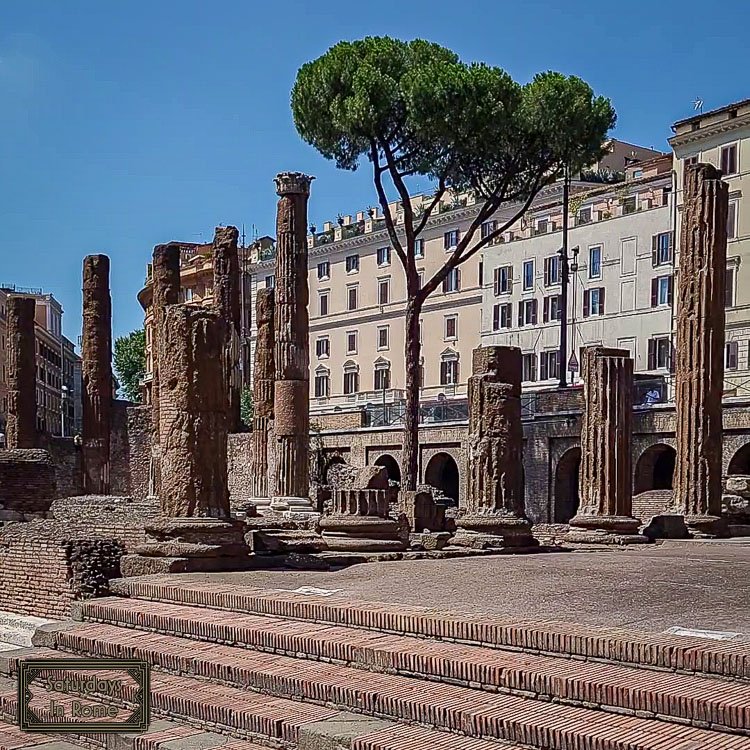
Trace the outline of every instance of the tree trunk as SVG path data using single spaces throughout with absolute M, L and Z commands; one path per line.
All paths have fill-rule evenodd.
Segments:
M 422 303 L 416 300 L 409 294 L 406 312 L 405 345 L 405 407 L 403 445 L 401 475 L 402 473 L 401 490 L 415 491 L 418 480 L 418 444 L 420 377 L 420 355 L 421 347 L 419 335 L 419 325 Z

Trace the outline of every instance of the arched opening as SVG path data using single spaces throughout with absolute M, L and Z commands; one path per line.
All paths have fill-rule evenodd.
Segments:
M 637 461 L 635 473 L 634 488 L 634 495 L 653 490 L 671 490 L 673 486 L 673 476 L 675 467 L 676 455 L 675 449 L 665 444 L 656 444 L 648 448 Z
M 389 480 L 400 483 L 401 479 L 401 475 L 400 466 L 393 456 L 388 454 L 384 454 L 377 459 L 374 463 L 377 466 L 381 466 L 385 468 L 387 472 Z
M 449 505 L 457 506 L 459 501 L 459 484 L 460 480 L 458 467 L 453 457 L 446 453 L 441 452 L 434 455 L 427 464 L 425 475 L 425 483 L 441 491 L 445 497 L 442 501 Z
M 324 476 L 324 480 L 326 484 L 330 484 L 329 473 L 332 467 L 339 465 L 345 464 L 344 458 L 338 455 L 334 455 L 326 462 Z
M 554 519 L 555 523 L 567 523 L 576 515 L 580 501 L 579 492 L 579 478 L 581 458 L 581 450 L 578 446 L 567 450 L 558 461 L 555 473 L 555 488 Z
M 750 475 L 750 442 L 736 451 L 729 463 L 727 471 L 727 475 Z

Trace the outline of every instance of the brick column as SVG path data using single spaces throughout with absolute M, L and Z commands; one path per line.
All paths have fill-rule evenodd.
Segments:
M 673 511 L 684 515 L 689 530 L 698 535 L 724 535 L 725 525 L 721 518 L 722 478 L 722 402 L 724 367 L 728 189 L 717 169 L 706 163 L 685 168 L 677 300 L 675 397 L 677 453 L 674 480 Z
M 111 366 L 112 352 L 111 329 L 111 302 L 109 282 L 110 262 L 106 255 L 92 255 L 85 257 L 83 265 L 82 395 L 83 444 L 82 448 L 84 491 L 89 494 L 110 494 L 110 438 L 113 383 Z
M 171 305 L 164 309 L 159 345 L 160 391 L 159 424 L 161 459 L 161 489 L 160 496 L 162 517 L 146 525 L 147 543 L 136 548 L 136 554 L 123 558 L 122 569 L 125 576 L 153 573 L 239 569 L 248 564 L 248 551 L 244 543 L 241 524 L 231 519 L 227 473 L 227 398 L 225 389 L 222 354 L 225 332 L 225 322 L 216 310 L 187 305 Z
M 256 294 L 256 320 L 257 330 L 254 359 L 253 386 L 253 428 L 252 439 L 251 500 L 260 509 L 267 509 L 270 505 L 271 488 L 268 480 L 274 478 L 269 470 L 269 452 L 272 448 L 274 395 L 274 379 L 275 375 L 274 354 L 274 289 L 260 288 Z
M 521 420 L 521 350 L 514 347 L 490 346 L 475 349 L 473 353 L 473 373 L 468 382 L 469 414 L 469 477 L 466 507 L 460 512 L 456 522 L 458 531 L 451 543 L 472 547 L 534 546 L 536 542 L 531 535 L 531 524 L 525 516 L 522 481 L 522 454 L 523 436 Z
M 274 494 L 271 508 L 276 511 L 311 512 L 313 507 L 309 497 L 309 336 L 307 262 L 307 205 L 312 177 L 299 173 L 280 173 L 275 179 L 279 200 L 277 209 L 275 339 L 275 355 L 276 377 L 274 391 L 274 406 L 275 452 L 276 461 Z
M 627 350 L 591 346 L 584 350 L 581 364 L 584 387 L 584 409 L 581 434 L 581 465 L 579 479 L 580 506 L 576 515 L 570 522 L 571 530 L 569 541 L 621 543 L 645 542 L 647 538 L 637 535 L 639 521 L 632 516 L 632 458 L 631 443 L 633 410 L 633 361 Z
M 216 306 L 226 323 L 226 337 L 223 350 L 225 377 L 225 385 L 228 396 L 228 410 L 227 415 L 229 432 L 239 432 L 241 428 L 240 408 L 241 382 L 239 366 L 241 321 L 240 296 L 240 275 L 238 249 L 238 231 L 236 227 L 216 227 L 213 246 L 214 301 Z
M 6 448 L 11 449 L 26 449 L 36 447 L 38 439 L 36 425 L 36 356 L 35 333 L 35 301 L 33 297 L 14 296 L 7 297 L 8 406 L 6 432 Z
M 152 417 L 152 447 L 149 495 L 158 496 L 160 487 L 159 412 L 160 399 L 159 394 L 160 377 L 159 368 L 159 345 L 164 323 L 164 312 L 167 306 L 178 304 L 181 285 L 180 278 L 180 247 L 178 243 L 170 243 L 155 246 L 153 251 L 152 266 L 152 297 L 151 352 L 152 366 L 151 395 Z

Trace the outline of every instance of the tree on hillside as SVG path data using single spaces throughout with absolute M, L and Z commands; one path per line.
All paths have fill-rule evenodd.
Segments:
M 558 178 L 566 167 L 573 173 L 597 160 L 602 155 L 602 144 L 616 117 L 608 99 L 597 97 L 583 80 L 552 72 L 542 73 L 523 86 L 498 67 L 463 63 L 452 51 L 422 40 L 405 42 L 385 37 L 372 37 L 357 41 L 339 43 L 299 70 L 290 100 L 299 135 L 340 168 L 354 171 L 366 158 L 371 164 L 375 187 L 390 241 L 405 271 L 407 291 L 405 332 L 406 398 L 401 486 L 408 490 L 416 489 L 419 405 L 419 319 L 425 301 L 454 269 L 475 255 L 521 217 L 541 189 Z M 444 199 L 462 192 L 472 193 L 479 207 L 475 218 L 438 271 L 421 285 L 415 262 L 416 241 Z M 433 198 L 416 212 L 406 183 L 413 177 L 427 177 L 437 185 Z M 399 196 L 401 218 L 397 220 L 388 203 L 389 188 Z M 478 230 L 503 207 L 511 207 L 511 216 Z
M 141 390 L 140 383 L 145 374 L 146 357 L 145 344 L 145 329 L 139 329 L 125 336 L 119 337 L 115 340 L 113 362 L 117 378 L 127 399 L 134 403 L 141 403 Z

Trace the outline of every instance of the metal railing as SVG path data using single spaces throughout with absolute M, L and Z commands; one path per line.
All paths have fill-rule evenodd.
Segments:
M 419 409 L 419 424 L 431 424 L 459 422 L 468 420 L 468 399 L 456 399 L 454 400 L 440 400 L 421 403 Z M 363 427 L 389 427 L 403 424 L 405 415 L 405 401 L 396 403 L 376 404 L 367 404 L 364 408 Z

